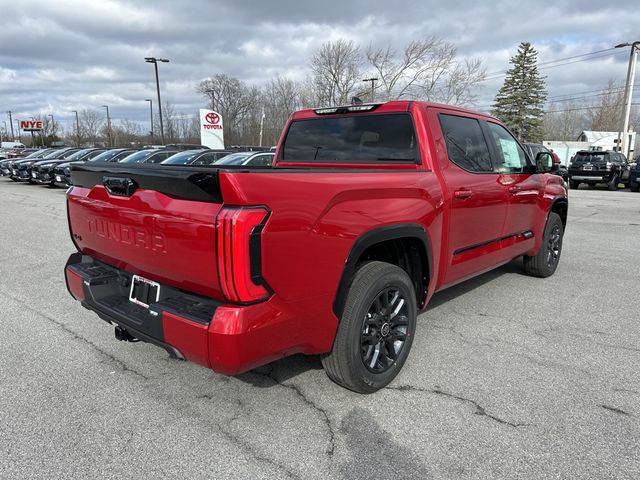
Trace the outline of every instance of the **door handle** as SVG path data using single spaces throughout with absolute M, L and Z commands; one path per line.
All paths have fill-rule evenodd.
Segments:
M 522 189 L 521 187 L 516 185 L 517 186 L 513 186 L 509 187 L 508 191 L 513 194 L 517 193 L 521 191 L 522 191 Z
M 471 197 L 472 196 L 472 192 L 471 190 L 461 189 L 463 190 L 458 190 L 454 192 L 454 197 L 458 199 L 467 199 Z

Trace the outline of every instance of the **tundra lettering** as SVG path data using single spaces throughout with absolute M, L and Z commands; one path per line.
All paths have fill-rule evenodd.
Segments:
M 115 222 L 97 218 L 87 218 L 88 226 L 88 232 L 93 233 L 101 237 L 120 242 L 127 245 L 131 245 L 142 248 L 149 249 L 154 252 L 166 253 L 164 236 L 159 233 L 149 233 L 138 228 L 130 228 Z

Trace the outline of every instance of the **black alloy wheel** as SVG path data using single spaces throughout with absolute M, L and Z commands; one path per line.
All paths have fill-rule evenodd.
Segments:
M 551 269 L 555 269 L 559 260 L 560 254 L 562 237 L 561 234 L 561 225 L 554 224 L 548 237 L 547 242 L 546 248 L 547 256 L 547 266 Z
M 378 261 L 370 261 L 360 265 L 356 271 L 348 290 L 344 309 L 342 313 L 331 351 L 320 358 L 328 376 L 336 383 L 356 392 L 363 393 L 372 393 L 384 387 L 392 381 L 401 369 L 409 354 L 416 328 L 417 310 L 417 300 L 414 285 L 406 271 L 395 265 Z
M 541 246 L 537 254 L 533 256 L 524 256 L 523 259 L 525 273 L 529 275 L 544 278 L 551 276 L 557 268 L 562 250 L 564 227 L 561 217 L 556 212 L 550 212 L 545 227 Z
M 366 368 L 373 373 L 383 373 L 391 367 L 401 352 L 407 339 L 408 317 L 408 303 L 398 288 L 387 288 L 378 294 L 370 306 L 363 323 L 361 335 L 361 358 Z

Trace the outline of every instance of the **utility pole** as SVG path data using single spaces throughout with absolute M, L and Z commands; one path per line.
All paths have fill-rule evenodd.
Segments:
M 12 113 L 11 111 L 7 111 L 11 128 L 11 141 L 15 141 L 15 138 L 13 126 Z
M 152 57 L 145 57 L 145 62 L 154 64 L 155 72 L 156 83 L 157 93 L 158 109 L 159 113 L 160 125 L 161 141 L 164 146 L 165 142 L 163 124 L 162 111 L 160 91 L 159 85 L 158 66 L 157 67 L 158 62 L 168 63 L 170 59 L 163 59 Z
M 76 111 L 72 111 L 72 113 L 75 113 L 76 123 L 76 127 L 77 143 L 76 147 L 80 147 L 80 132 L 79 121 L 78 112 Z
M 363 79 L 362 82 L 371 82 L 371 102 L 373 103 L 375 100 L 375 82 L 378 81 L 378 78 L 366 78 L 368 79 Z
M 636 41 L 630 44 L 626 43 L 616 45 L 615 48 L 620 48 L 630 46 L 631 48 L 628 67 L 624 97 L 624 104 L 625 106 L 622 121 L 622 130 L 618 132 L 617 146 L 616 150 L 623 153 L 628 158 L 630 147 L 629 142 L 630 144 L 629 131 L 628 133 L 632 98 L 632 92 L 635 78 L 636 60 L 636 49 L 640 45 L 640 41 Z
M 111 147 L 111 136 L 112 138 L 111 131 L 111 122 L 109 113 L 109 109 L 108 105 L 102 105 L 103 108 L 106 108 L 107 122 L 107 139 L 108 147 Z
M 146 99 L 145 101 L 149 102 L 150 110 L 150 129 L 151 143 L 153 144 L 154 133 L 153 120 L 153 103 L 152 99 Z

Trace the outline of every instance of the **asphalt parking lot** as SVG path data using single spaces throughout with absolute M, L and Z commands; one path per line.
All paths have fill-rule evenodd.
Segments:
M 360 396 L 336 386 L 326 377 L 317 358 L 294 356 L 232 379 L 191 364 L 169 359 L 164 351 L 151 345 L 115 342 L 112 328 L 75 302 L 64 288 L 63 265 L 74 248 L 68 237 L 64 191 L 1 180 L 0 187 L 0 478 L 312 478 L 387 479 L 640 478 L 640 333 L 638 309 L 640 294 L 640 263 L 637 252 L 640 239 L 640 194 L 587 189 L 570 192 L 569 223 L 559 270 L 546 281 L 522 275 L 518 261 L 436 295 L 428 311 L 419 318 L 417 335 L 407 364 L 391 387 L 371 396 Z

